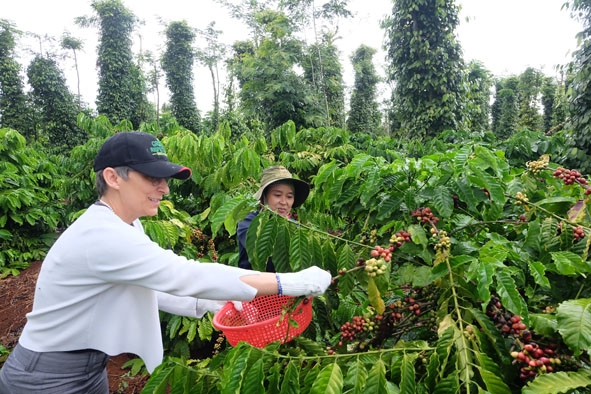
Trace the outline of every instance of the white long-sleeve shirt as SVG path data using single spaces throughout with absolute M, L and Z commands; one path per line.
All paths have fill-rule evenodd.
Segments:
M 196 298 L 247 301 L 255 297 L 257 290 L 241 281 L 240 276 L 253 274 L 255 272 L 215 263 L 202 263 L 184 258 L 160 247 L 146 236 L 138 220 L 132 225 L 125 223 L 107 207 L 94 204 L 59 237 L 46 256 L 37 281 L 33 309 L 27 316 L 27 321 L 20 339 L 20 345 L 37 352 L 94 349 L 110 354 L 133 353 L 142 358 L 150 373 L 162 362 L 163 348 L 158 310 L 195 317 Z

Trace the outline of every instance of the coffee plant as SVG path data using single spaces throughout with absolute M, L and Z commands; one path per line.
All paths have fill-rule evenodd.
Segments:
M 57 158 L 45 154 L 42 150 L 27 145 L 24 137 L 15 130 L 3 127 L 0 131 L 0 277 L 15 275 L 32 261 L 44 259 L 48 248 L 57 238 L 56 232 L 62 221 L 63 203 L 54 185 L 59 185 L 61 176 L 58 169 Z

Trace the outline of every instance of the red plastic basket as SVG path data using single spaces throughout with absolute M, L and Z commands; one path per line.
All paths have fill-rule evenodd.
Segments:
M 242 311 L 236 310 L 233 303 L 229 302 L 213 316 L 213 326 L 223 332 L 228 342 L 233 346 L 237 345 L 240 341 L 244 341 L 256 347 L 263 348 L 268 344 L 275 341 L 287 342 L 299 335 L 307 328 L 312 318 L 312 304 L 311 299 L 305 299 L 294 308 L 294 302 L 299 301 L 297 298 L 289 296 L 270 295 L 257 297 L 249 302 L 242 302 Z M 285 313 L 292 310 L 290 313 Z

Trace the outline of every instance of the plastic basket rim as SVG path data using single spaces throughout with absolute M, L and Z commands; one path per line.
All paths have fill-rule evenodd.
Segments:
M 229 302 L 216 313 L 212 321 L 215 327 L 223 332 L 230 331 L 234 332 L 246 329 L 250 329 L 267 326 L 268 324 L 277 322 L 282 316 L 281 314 L 269 318 L 252 324 L 242 325 L 233 325 L 231 326 L 223 324 L 220 321 L 229 308 L 234 308 L 233 302 Z M 296 299 L 297 297 L 281 295 L 268 295 L 256 297 L 257 298 L 265 298 L 286 297 L 289 299 Z M 296 308 L 295 312 L 302 310 L 308 306 L 308 304 L 302 301 Z M 309 298 L 309 308 L 311 308 L 311 297 Z M 294 316 L 305 315 L 301 312 Z M 310 321 L 311 321 L 311 314 L 309 319 L 305 319 Z M 292 319 L 294 315 L 292 312 Z

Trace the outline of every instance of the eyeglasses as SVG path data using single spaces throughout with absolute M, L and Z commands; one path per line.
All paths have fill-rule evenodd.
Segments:
M 168 178 L 164 178 L 154 177 L 149 176 L 142 173 L 134 170 L 137 173 L 142 177 L 147 180 L 153 185 L 151 186 L 158 186 L 162 184 L 163 182 L 167 184 L 168 182 Z
M 168 178 L 159 178 L 147 176 L 144 177 L 149 180 L 151 182 L 152 186 L 158 186 L 162 184 L 162 182 L 166 183 L 167 185 L 168 181 Z

